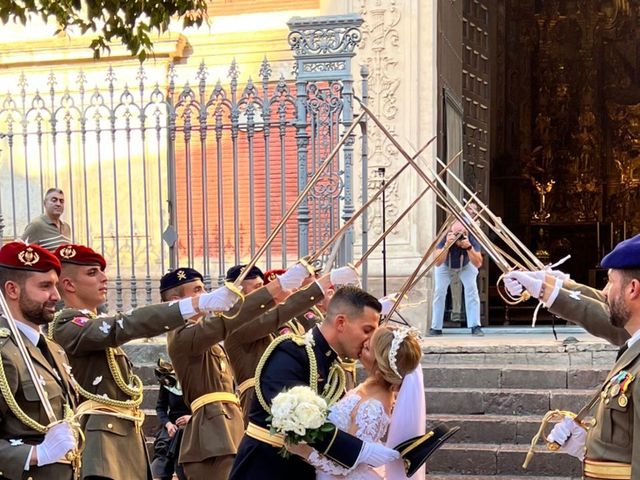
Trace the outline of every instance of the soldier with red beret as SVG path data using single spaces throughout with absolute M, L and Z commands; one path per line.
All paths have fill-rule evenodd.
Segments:
M 221 312 L 229 310 L 240 297 L 226 287 L 181 301 L 147 306 L 114 315 L 97 314 L 97 307 L 105 302 L 107 293 L 106 261 L 100 254 L 83 245 L 62 245 L 54 252 L 62 267 L 58 286 L 66 307 L 56 315 L 50 331 L 53 337 L 64 349 L 69 357 L 83 402 L 78 408 L 78 412 L 87 414 L 83 422 L 86 439 L 82 462 L 82 478 L 98 478 L 137 480 L 151 479 L 147 453 L 141 427 L 144 416 L 140 410 L 143 396 L 142 380 L 133 373 L 131 363 L 120 346 L 132 339 L 155 336 L 185 325 L 185 321 L 203 312 Z M 217 316 L 220 330 L 225 328 L 225 320 Z
M 69 451 L 76 448 L 76 439 L 68 423 L 64 422 L 49 427 L 50 419 L 46 414 L 34 383 L 39 381 L 57 420 L 63 420 L 67 414 L 71 414 L 75 405 L 76 395 L 69 372 L 69 362 L 60 346 L 46 339 L 39 328 L 53 319 L 56 302 L 60 299 L 56 286 L 61 265 L 54 255 L 41 247 L 20 242 L 11 242 L 0 248 L 0 289 L 6 301 L 7 311 L 3 311 L 0 320 L 0 388 L 0 421 L 0 477 L 15 480 L 24 478 L 37 479 L 73 479 L 73 465 L 65 458 Z M 19 341 L 13 336 L 7 315 L 12 317 L 26 350 L 27 358 L 22 357 L 18 345 Z M 27 362 L 32 364 L 37 378 L 33 378 L 28 369 Z

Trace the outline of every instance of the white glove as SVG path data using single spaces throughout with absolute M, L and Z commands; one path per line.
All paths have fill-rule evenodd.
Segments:
M 383 297 L 379 299 L 378 299 L 382 306 L 381 316 L 382 315 L 388 315 L 394 305 L 397 301 L 397 293 L 395 293 Z
M 523 271 L 521 272 L 526 273 L 542 281 L 546 280 L 545 279 L 546 275 L 549 275 L 555 278 L 562 280 L 566 280 L 570 278 L 570 275 L 563 272 L 559 270 L 555 270 L 548 267 L 544 267 L 546 268 L 542 270 L 532 271 Z
M 57 462 L 65 457 L 68 452 L 76 447 L 76 441 L 69 423 L 63 422 L 53 426 L 45 435 L 42 443 L 36 446 L 37 464 L 39 467 Z
M 538 298 L 542 289 L 543 280 L 538 278 L 534 272 L 524 271 L 512 271 L 505 275 L 504 279 L 505 281 L 505 286 L 511 295 L 518 296 L 521 291 L 515 294 L 513 293 L 517 290 L 517 286 L 512 282 L 507 282 L 507 280 L 514 280 L 527 290 L 533 297 Z
M 199 308 L 201 311 L 214 312 L 222 312 L 230 310 L 238 301 L 240 297 L 226 286 L 222 286 L 211 292 L 205 293 L 199 296 L 198 303 Z
M 358 275 L 356 271 L 353 267 L 349 266 L 345 266 L 331 270 L 330 275 L 330 279 L 332 284 L 337 287 L 344 285 L 354 285 L 358 286 L 360 284 Z
M 584 458 L 584 453 L 587 435 L 587 431 L 579 425 L 570 417 L 566 416 L 562 421 L 555 425 L 551 432 L 547 437 L 547 441 L 557 443 L 561 446 L 558 451 L 565 453 L 577 458 L 582 461 Z
M 283 290 L 291 290 L 298 289 L 302 284 L 310 275 L 310 273 L 307 267 L 301 263 L 296 263 L 282 274 L 277 276 L 277 277 Z
M 399 452 L 391 448 L 385 447 L 384 445 L 371 442 L 364 442 L 362 449 L 356 461 L 356 464 L 365 463 L 375 468 L 381 466 L 399 458 L 401 458 Z

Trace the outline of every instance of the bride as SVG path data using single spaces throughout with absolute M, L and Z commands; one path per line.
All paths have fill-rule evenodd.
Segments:
M 362 350 L 360 360 L 368 375 L 365 381 L 349 392 L 339 401 L 331 407 L 328 420 L 340 429 L 348 432 L 365 441 L 381 443 L 386 434 L 386 446 L 393 447 L 408 439 L 425 433 L 425 406 L 422 370 L 420 364 L 422 349 L 416 329 L 382 327 L 378 328 Z M 308 445 L 287 445 L 290 451 L 304 458 L 316 468 L 316 479 L 321 480 L 377 480 L 381 479 L 398 480 L 407 479 L 401 459 L 376 469 L 362 463 L 351 469 L 346 469 L 328 459 Z M 415 478 L 424 477 L 424 466 Z

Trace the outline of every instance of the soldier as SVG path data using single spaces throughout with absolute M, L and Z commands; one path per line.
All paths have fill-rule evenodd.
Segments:
M 609 309 L 602 291 L 575 282 L 569 279 L 568 275 L 556 270 L 531 272 L 527 271 L 513 271 L 505 276 L 505 286 L 511 295 L 515 297 L 519 296 L 524 288 L 535 298 L 539 298 L 552 314 L 571 322 L 580 325 L 591 334 L 605 339 L 615 345 L 622 346 L 629 338 L 629 333 L 623 328 L 617 327 L 611 324 Z
M 376 329 L 380 320 L 381 305 L 374 297 L 359 288 L 347 286 L 338 289 L 331 300 L 327 314 L 322 324 L 312 329 L 306 337 L 291 335 L 281 336 L 272 343 L 264 354 L 256 370 L 256 389 L 250 412 L 248 426 L 239 448 L 229 480 L 280 479 L 315 480 L 315 469 L 297 456 L 284 458 L 278 453 L 284 444 L 283 435 L 273 435 L 269 429 L 268 418 L 272 400 L 279 392 L 297 385 L 307 385 L 325 396 L 330 405 L 344 394 L 345 375 L 340 365 L 339 355 L 351 358 L 358 358 L 365 343 Z M 363 441 L 334 427 L 327 437 L 310 445 L 343 467 L 350 468 L 360 463 L 365 463 L 376 467 L 398 458 L 398 452 L 378 444 Z M 310 370 L 311 365 L 316 365 L 316 369 Z
M 244 429 L 243 419 L 239 400 L 235 393 L 231 366 L 225 350 L 220 343 L 230 331 L 214 319 L 202 317 L 170 333 L 168 337 L 168 351 L 181 384 L 185 402 L 191 405 L 192 415 L 191 421 L 186 425 L 180 450 L 180 462 L 188 479 L 193 480 L 227 479 Z M 230 312 L 231 321 L 241 330 L 253 323 L 254 319 L 288 295 L 291 289 L 298 288 L 309 274 L 307 267 L 298 263 L 282 275 L 279 280 L 266 286 L 259 286 L 255 276 L 248 281 L 256 285 L 250 285 L 244 303 L 235 311 Z M 182 295 L 195 292 L 204 287 L 201 275 L 196 271 L 188 269 L 178 269 L 164 276 L 161 282 L 162 297 L 167 300 L 177 300 Z
M 56 316 L 50 330 L 53 337 L 64 349 L 68 355 L 84 401 L 78 408 L 78 412 L 86 415 L 83 422 L 86 440 L 82 461 L 81 478 L 105 478 L 120 480 L 150 479 L 151 475 L 144 437 L 141 428 L 144 416 L 140 409 L 143 396 L 142 380 L 133 373 L 131 363 L 120 346 L 133 339 L 154 336 L 184 325 L 186 320 L 203 311 L 226 311 L 239 299 L 237 295 L 224 287 L 213 292 L 177 302 L 147 306 L 111 316 L 96 314 L 98 306 L 105 302 L 107 291 L 106 260 L 88 247 L 77 245 L 63 245 L 55 251 L 62 265 L 59 286 L 65 306 Z
M 609 307 L 611 322 L 614 327 L 624 328 L 631 337 L 620 350 L 617 360 L 601 388 L 594 420 L 588 432 L 570 417 L 557 424 L 549 435 L 548 440 L 561 446 L 559 450 L 584 460 L 583 470 L 585 479 L 640 479 L 640 402 L 640 384 L 637 380 L 640 375 L 640 301 L 640 234 L 618 244 L 601 262 L 602 268 L 609 269 L 608 282 L 603 292 L 606 302 Z
M 31 376 L 8 326 L 8 319 L 0 317 L 0 428 L 0 478 L 15 480 L 26 478 L 72 480 L 74 471 L 71 464 L 64 456 L 77 446 L 72 430 L 66 421 L 47 429 L 50 420 L 45 413 Z M 21 242 L 11 242 L 0 248 L 0 289 L 5 298 L 9 312 L 2 312 L 12 316 L 20 333 L 28 355 L 57 420 L 61 420 L 71 413 L 75 402 L 75 394 L 67 368 L 68 362 L 61 348 L 43 336 L 39 328 L 52 320 L 59 297 L 56 287 L 61 265 L 53 254 L 36 245 L 28 245 Z
M 317 303 L 323 299 L 324 293 L 329 291 L 336 284 L 356 283 L 358 279 L 354 270 L 349 267 L 341 267 L 311 283 L 305 288 L 295 293 L 284 302 L 269 310 L 259 317 L 230 334 L 225 340 L 225 347 L 228 352 L 238 386 L 238 391 L 246 424 L 253 395 L 254 377 L 255 369 L 262 355 L 278 333 L 278 330 L 294 318 L 304 314 Z M 263 284 L 264 276 L 256 266 L 248 275 L 249 279 L 246 286 L 243 281 L 243 290 L 254 288 L 256 284 Z M 243 265 L 231 267 L 227 273 L 227 280 L 232 281 L 238 277 Z M 293 328 L 301 330 L 302 326 L 297 325 Z M 270 308 L 275 305 L 271 303 Z

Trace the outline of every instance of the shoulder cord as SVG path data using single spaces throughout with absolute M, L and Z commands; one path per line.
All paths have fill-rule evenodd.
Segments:
M 276 347 L 287 340 L 291 340 L 300 346 L 304 345 L 307 355 L 309 359 L 310 367 L 309 385 L 313 390 L 317 392 L 317 388 L 318 378 L 316 357 L 311 344 L 305 343 L 305 338 L 292 334 L 287 334 L 278 337 L 268 346 L 257 365 L 254 376 L 255 380 L 255 395 L 263 409 L 269 414 L 271 414 L 270 408 L 263 395 L 260 381 L 262 371 L 269 357 Z
M 0 393 L 6 402 L 8 407 L 17 419 L 30 428 L 42 434 L 46 433 L 49 427 L 41 424 L 29 417 L 20 406 L 16 400 L 7 381 L 1 354 L 0 352 Z M 74 414 L 68 403 L 64 403 L 64 419 L 69 420 L 73 418 Z
M 95 401 L 103 404 L 109 406 L 128 408 L 134 408 L 138 407 L 142 404 L 143 396 L 143 384 L 140 378 L 130 371 L 129 378 L 133 386 L 129 386 L 124 380 L 124 377 L 116 361 L 114 348 L 108 347 L 105 352 L 110 372 L 116 384 L 121 391 L 132 398 L 131 400 L 116 400 L 100 395 L 93 394 L 85 389 L 74 379 L 77 388 L 80 394 L 87 399 Z M 49 326 L 48 337 L 55 342 L 53 335 L 61 313 L 57 312 Z M 97 317 L 89 313 L 84 313 L 88 318 L 95 319 Z
M 305 338 L 292 334 L 287 334 L 278 337 L 270 344 L 258 363 L 255 373 L 255 394 L 263 409 L 269 414 L 271 414 L 270 408 L 263 395 L 260 381 L 262 370 L 270 355 L 280 343 L 290 339 L 300 346 L 304 345 L 309 361 L 310 368 L 309 385 L 313 390 L 317 392 L 318 381 L 317 360 L 311 344 L 305 342 Z M 341 398 L 344 392 L 346 384 L 346 376 L 344 371 L 338 362 L 334 362 L 329 371 L 328 378 L 323 390 L 322 396 L 327 402 L 328 406 L 332 405 Z

